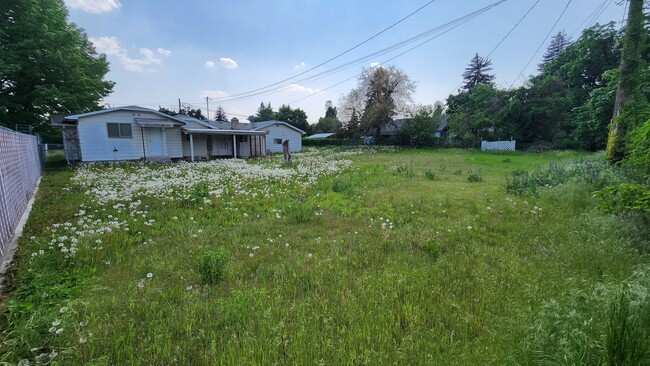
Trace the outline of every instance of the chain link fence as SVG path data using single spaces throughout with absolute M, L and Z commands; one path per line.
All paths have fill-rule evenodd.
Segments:
M 15 230 L 35 190 L 42 171 L 43 155 L 39 145 L 38 137 L 0 128 L 0 257 L 4 256 L 7 245 L 14 235 Z

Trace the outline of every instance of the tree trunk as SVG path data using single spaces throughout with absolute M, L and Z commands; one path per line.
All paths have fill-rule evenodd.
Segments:
M 616 92 L 616 97 L 613 116 L 610 128 L 607 144 L 607 157 L 610 163 L 616 163 L 622 160 L 626 156 L 625 147 L 625 139 L 627 132 L 627 128 L 626 121 L 620 116 L 621 112 L 627 103 L 635 94 L 638 90 L 638 80 L 637 76 L 640 62 L 640 40 L 644 17 L 643 12 L 643 0 L 630 0 L 628 18 L 626 26 L 621 59 L 619 79 Z

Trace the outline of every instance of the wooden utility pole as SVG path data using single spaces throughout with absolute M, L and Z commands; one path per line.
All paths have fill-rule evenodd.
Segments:
M 208 122 L 210 120 L 209 105 L 209 97 L 206 96 L 206 110 L 207 118 Z
M 616 163 L 622 160 L 626 156 L 625 147 L 625 141 L 628 128 L 627 123 L 620 115 L 627 102 L 637 94 L 639 88 L 638 73 L 641 57 L 641 42 L 640 42 L 644 19 L 643 8 L 643 0 L 629 0 L 630 2 L 626 25 L 622 51 L 619 77 L 616 94 L 613 117 L 610 128 L 607 144 L 607 157 L 610 163 Z

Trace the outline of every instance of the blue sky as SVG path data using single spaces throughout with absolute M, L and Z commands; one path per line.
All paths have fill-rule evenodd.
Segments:
M 113 94 L 103 101 L 113 106 L 133 104 L 151 108 L 177 106 L 178 98 L 206 111 L 206 96 L 214 98 L 210 102 L 211 114 L 220 104 L 230 117 L 254 115 L 261 101 L 268 102 L 276 109 L 284 103 L 307 111 L 310 124 L 325 114 L 325 101 L 331 100 L 335 102 L 358 83 L 353 77 L 374 62 L 380 63 L 404 51 L 408 47 L 374 58 L 319 80 L 301 83 L 294 79 L 281 84 L 282 90 L 245 99 L 226 101 L 227 96 L 250 91 L 296 75 L 354 46 L 426 4 L 429 0 L 384 1 L 316 0 L 222 0 L 218 1 L 196 0 L 65 0 L 72 22 L 85 29 L 98 51 L 106 53 L 112 67 L 106 78 L 116 82 Z M 465 67 L 476 52 L 485 57 L 537 0 L 508 0 L 489 11 L 387 64 L 394 64 L 419 84 L 414 99 L 416 103 L 429 104 L 445 99 L 459 84 Z M 568 0 L 541 0 L 528 16 L 491 56 L 497 84 L 502 87 L 521 85 L 517 77 L 566 6 Z M 355 50 L 303 76 L 308 76 L 365 56 L 494 3 L 497 0 L 437 0 L 406 20 Z M 562 30 L 576 39 L 583 28 L 591 24 L 622 20 L 624 9 L 614 0 L 572 0 L 553 33 Z M 549 40 L 525 70 L 524 75 L 533 75 Z M 608 5 L 596 19 L 581 26 L 603 2 Z M 353 78 L 335 87 L 325 89 L 348 78 Z

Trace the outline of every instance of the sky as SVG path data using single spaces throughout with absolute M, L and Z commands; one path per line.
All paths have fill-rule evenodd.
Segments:
M 563 30 L 575 40 L 583 29 L 591 25 L 623 21 L 624 9 L 619 0 L 507 0 L 453 28 L 446 26 L 444 34 L 432 31 L 431 35 L 437 37 L 416 48 L 425 38 L 380 55 L 379 51 L 446 24 L 493 4 L 497 0 L 373 0 L 218 0 L 65 0 L 71 22 L 84 29 L 98 52 L 105 53 L 110 63 L 110 71 L 105 78 L 116 82 L 113 93 L 101 102 L 110 106 L 135 105 L 156 109 L 160 106 L 177 109 L 178 100 L 206 112 L 209 100 L 210 119 L 218 106 L 222 106 L 228 116 L 243 119 L 256 112 L 261 102 L 270 103 L 275 110 L 283 104 L 305 110 L 310 123 L 316 123 L 325 113 L 325 102 L 330 99 L 336 105 L 341 97 L 355 87 L 362 69 L 382 65 L 395 65 L 418 84 L 413 103 L 428 104 L 445 100 L 461 84 L 463 71 L 475 53 L 486 57 L 532 7 L 531 11 L 490 56 L 497 85 L 502 88 L 518 87 L 526 76 L 534 74 L 550 39 L 544 38 Z M 363 42 L 407 16 L 403 21 L 341 56 L 313 70 L 307 71 Z M 305 78 L 348 64 L 337 72 L 310 79 Z M 252 95 L 247 93 L 270 85 L 276 85 Z M 566 9 L 556 26 L 551 28 Z

